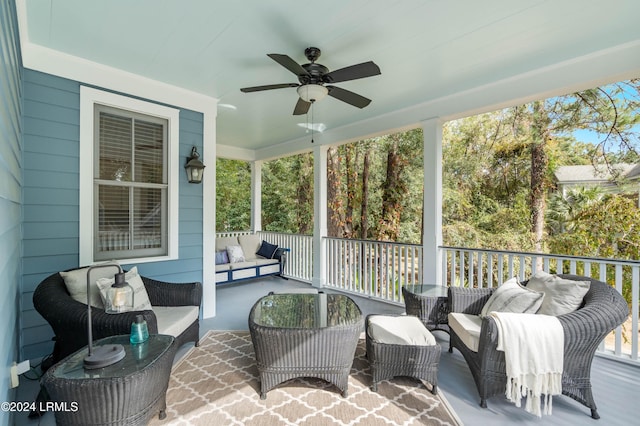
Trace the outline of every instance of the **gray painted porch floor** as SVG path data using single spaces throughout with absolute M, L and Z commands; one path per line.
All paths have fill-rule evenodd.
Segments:
M 640 424 L 638 410 L 634 404 L 640 394 L 640 367 L 617 361 L 596 356 L 592 368 L 592 382 L 594 394 L 601 420 L 592 420 L 588 409 L 567 397 L 559 395 L 553 399 L 553 415 L 539 418 L 529 414 L 498 396 L 489 400 L 487 409 L 480 408 L 478 395 L 470 371 L 459 352 L 448 353 L 448 334 L 436 330 L 435 335 L 443 349 L 439 367 L 439 388 L 463 423 L 468 426 L 483 425 L 499 426 L 517 423 L 523 425 L 562 425 L 587 424 L 607 426 Z M 305 287 L 309 285 L 291 280 L 286 281 L 278 278 L 269 278 L 225 286 L 217 288 L 217 314 L 215 318 L 204 320 L 201 325 L 201 336 L 209 330 L 248 330 L 247 320 L 250 308 L 257 299 L 270 291 L 288 288 Z M 365 315 L 372 313 L 403 313 L 404 308 L 360 297 L 352 296 Z M 29 401 L 34 399 L 38 390 L 37 382 L 29 381 L 22 378 L 16 401 Z M 16 425 L 55 425 L 53 414 L 49 413 L 40 419 L 30 420 L 24 413 L 15 417 Z M 180 359 L 192 346 L 188 344 L 179 350 L 176 360 Z

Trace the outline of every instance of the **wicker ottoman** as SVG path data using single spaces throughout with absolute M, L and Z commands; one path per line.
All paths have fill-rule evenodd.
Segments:
M 366 319 L 366 335 L 367 357 L 369 361 L 373 378 L 372 389 L 376 393 L 378 381 L 400 376 L 412 377 L 431 383 L 433 395 L 437 393 L 437 373 L 441 350 L 434 337 L 417 317 L 409 316 L 369 315 Z

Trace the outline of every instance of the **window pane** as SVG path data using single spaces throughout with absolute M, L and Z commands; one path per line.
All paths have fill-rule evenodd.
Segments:
M 98 251 L 103 251 L 126 250 L 130 248 L 129 203 L 129 188 L 103 185 L 98 185 Z
M 136 188 L 134 192 L 134 249 L 151 248 L 160 248 L 162 245 L 162 227 L 163 229 L 162 217 L 165 210 L 163 193 L 164 191 L 160 189 Z
M 107 180 L 126 181 L 131 181 L 132 119 L 100 111 L 99 144 L 100 149 L 99 154 L 99 178 Z
M 148 122 L 140 120 L 135 120 L 135 181 L 142 183 L 166 183 L 163 167 L 164 137 L 164 126 L 161 124 Z

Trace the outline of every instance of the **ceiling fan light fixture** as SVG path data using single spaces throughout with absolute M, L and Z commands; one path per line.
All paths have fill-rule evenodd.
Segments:
M 301 99 L 307 102 L 317 102 L 323 99 L 327 96 L 328 92 L 327 88 L 321 85 L 315 84 L 305 84 L 307 85 L 302 85 L 297 88 L 297 91 Z

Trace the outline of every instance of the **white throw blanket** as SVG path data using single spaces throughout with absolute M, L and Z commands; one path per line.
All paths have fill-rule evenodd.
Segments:
M 521 407 L 521 398 L 526 397 L 526 411 L 541 417 L 541 396 L 546 394 L 544 414 L 551 414 L 552 408 L 552 395 L 560 394 L 562 390 L 562 380 L 564 344 L 564 334 L 562 326 L 556 317 L 547 315 L 495 312 L 491 312 L 490 316 L 494 318 L 498 328 L 498 350 L 504 351 L 506 364 L 507 382 L 505 394 L 508 400 L 515 403 L 517 407 Z

